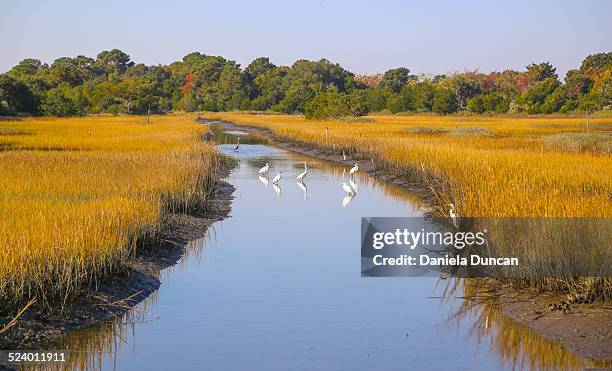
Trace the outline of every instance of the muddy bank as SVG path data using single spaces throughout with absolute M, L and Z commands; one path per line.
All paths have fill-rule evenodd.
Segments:
M 572 305 L 568 314 L 560 311 L 550 311 L 549 307 L 550 303 L 559 303 L 561 299 L 534 294 L 503 290 L 497 303 L 504 314 L 516 322 L 529 328 L 542 337 L 559 343 L 581 358 L 596 360 L 607 360 L 612 359 L 612 306 L 600 303 L 596 304 L 582 304 Z M 221 120 L 200 118 L 199 122 L 206 124 L 216 123 L 230 130 L 245 130 L 262 136 L 278 147 L 313 157 L 337 163 L 349 167 L 354 164 L 355 159 L 344 160 L 342 155 L 321 149 L 308 148 L 298 142 L 288 143 L 280 140 L 268 129 L 247 125 L 243 125 Z M 425 198 L 425 204 L 432 207 L 436 206 L 424 191 L 420 189 L 418 184 L 405 177 L 399 177 L 384 169 L 389 164 L 382 164 L 368 159 L 358 158 L 360 163 L 360 170 L 387 182 L 406 188 L 412 193 Z
M 559 303 L 561 299 L 547 296 L 525 293 L 514 293 L 513 297 L 500 299 L 499 304 L 503 314 L 520 324 L 528 327 L 545 338 L 556 341 L 575 354 L 583 358 L 594 360 L 612 360 L 612 305 L 599 303 L 595 304 L 584 304 L 572 305 L 567 313 L 558 310 L 550 311 L 550 305 Z
M 85 289 L 83 293 L 65 305 L 62 310 L 57 309 L 50 313 L 39 311 L 33 306 L 20 317 L 18 323 L 0 336 L 0 349 L 15 349 L 23 350 L 44 348 L 44 344 L 59 338 L 69 333 L 122 314 L 143 300 L 160 287 L 160 272 L 164 269 L 176 264 L 184 253 L 189 242 L 203 236 L 210 225 L 229 216 L 234 187 L 225 181 L 218 181 L 213 195 L 203 208 L 187 215 L 183 214 L 170 215 L 162 236 L 160 246 L 149 250 L 141 248 L 134 259 L 129 262 L 123 271 L 98 284 L 98 286 Z M 232 168 L 227 165 L 218 178 L 226 176 Z M 7 324 L 12 317 L 0 317 L 0 324 Z

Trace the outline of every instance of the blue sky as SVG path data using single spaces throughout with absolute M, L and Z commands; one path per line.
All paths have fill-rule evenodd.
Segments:
M 509 68 L 520 69 L 532 62 L 550 61 L 562 75 L 569 69 L 578 67 L 582 59 L 590 53 L 612 51 L 612 1 L 600 0 L 572 1 L 404 1 L 382 0 L 374 1 L 304 0 L 299 2 L 259 0 L 207 1 L 105 1 L 101 2 L 75 1 L 61 1 L 0 0 L 0 72 L 4 72 L 24 58 L 35 57 L 49 63 L 59 56 L 75 56 L 81 54 L 93 57 L 101 50 L 119 48 L 131 55 L 134 61 L 149 64 L 167 64 L 194 50 L 238 61 L 244 67 L 255 57 L 268 56 L 277 65 L 288 65 L 299 59 L 329 59 L 356 73 L 382 72 L 393 67 L 404 66 L 416 73 L 438 73 L 478 69 L 485 72 Z

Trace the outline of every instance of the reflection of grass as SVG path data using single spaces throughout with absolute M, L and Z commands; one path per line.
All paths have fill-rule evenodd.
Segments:
M 211 188 L 217 160 L 215 147 L 200 140 L 207 128 L 194 122 L 192 116 L 153 117 L 149 125 L 140 117 L 95 117 L 64 119 L 25 119 L 18 122 L 0 122 L 0 132 L 9 133 L 3 127 L 19 127 L 17 134 L 0 136 L 0 149 L 5 142 L 13 144 L 0 152 L 3 173 L 0 179 L 0 296 L 6 307 L 22 303 L 29 298 L 36 297 L 41 305 L 77 293 L 80 285 L 96 281 L 100 277 L 120 269 L 122 264 L 142 240 L 155 238 L 165 215 L 172 211 L 184 211 L 201 203 Z M 23 130 L 33 135 L 18 135 Z
M 596 153 L 570 151 L 565 148 L 549 148 L 544 146 L 540 137 L 562 133 L 582 133 L 586 128 L 584 118 L 550 118 L 402 116 L 371 116 L 374 122 L 349 124 L 339 121 L 309 121 L 300 116 L 274 115 L 254 115 L 231 113 L 216 113 L 207 116 L 269 129 L 281 140 L 298 143 L 308 148 L 340 154 L 343 149 L 354 159 L 376 159 L 379 167 L 407 180 L 421 185 L 430 194 L 427 200 L 440 214 L 448 214 L 448 203 L 454 203 L 460 216 L 528 216 L 557 217 L 612 216 L 612 200 L 610 196 L 612 188 L 612 157 Z M 571 292 L 579 288 L 592 289 L 592 279 L 525 278 L 514 283 L 556 293 Z M 492 135 L 453 136 L 449 135 L 425 135 L 409 132 L 423 127 L 447 131 L 462 131 L 473 132 L 475 127 Z M 612 118 L 591 118 L 589 124 L 592 132 L 605 131 L 612 123 Z M 597 286 L 605 291 L 597 297 L 610 297 L 612 281 L 607 278 L 604 285 Z
M 470 315 L 475 315 L 480 320 L 475 322 L 474 333 L 477 337 L 479 342 L 488 337 L 491 339 L 492 348 L 498 352 L 503 367 L 515 369 L 562 370 L 580 370 L 599 367 L 603 368 L 612 367 L 612 361 L 598 361 L 581 359 L 557 343 L 539 335 L 525 326 L 518 324 L 510 318 L 503 315 L 494 300 L 490 300 L 490 286 L 482 284 L 483 280 L 465 279 L 450 281 L 447 291 L 448 296 L 461 292 L 466 299 L 458 313 L 459 318 Z

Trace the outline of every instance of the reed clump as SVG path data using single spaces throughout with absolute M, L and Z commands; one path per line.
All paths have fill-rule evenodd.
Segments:
M 612 134 L 588 133 L 561 133 L 542 137 L 542 141 L 546 148 L 563 150 L 573 152 L 587 152 L 601 154 L 612 154 Z
M 3 309 L 10 310 L 34 298 L 41 307 L 63 302 L 83 287 L 119 270 L 145 240 L 156 240 L 165 216 L 174 212 L 183 212 L 202 204 L 212 191 L 219 162 L 218 154 L 214 146 L 200 139 L 207 129 L 194 121 L 196 117 L 191 115 L 153 116 L 149 124 L 143 117 L 32 118 L 13 122 L 0 122 L 0 161 L 2 165 L 0 183 L 0 302 Z

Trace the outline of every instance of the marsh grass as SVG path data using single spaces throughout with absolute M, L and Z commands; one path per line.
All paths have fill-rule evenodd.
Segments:
M 360 117 L 348 116 L 344 116 L 346 117 L 341 117 L 340 120 L 347 123 L 371 123 L 376 122 L 372 119 L 367 117 Z
M 356 123 L 348 125 L 340 121 L 310 121 L 298 116 L 260 115 L 256 116 L 237 113 L 216 113 L 206 117 L 269 129 L 277 139 L 322 152 L 340 155 L 343 149 L 353 160 L 374 160 L 377 168 L 403 180 L 418 193 L 431 210 L 440 215 L 448 215 L 448 204 L 453 203 L 460 216 L 477 217 L 611 217 L 612 157 L 599 152 L 585 151 L 577 152 L 564 147 L 548 148 L 542 142 L 541 137 L 563 133 L 583 133 L 585 129 L 585 118 L 510 117 L 371 116 L 375 123 Z M 509 278 L 511 284 L 557 294 L 573 293 L 598 300 L 609 300 L 612 296 L 612 279 L 605 277 L 538 277 L 538 272 L 526 272 L 524 278 Z M 590 127 L 594 133 L 603 135 L 612 122 L 612 118 L 590 118 Z M 479 135 L 421 135 L 419 127 L 435 128 L 446 131 L 460 131 Z M 534 259 L 548 256 L 535 251 Z
M 486 129 L 480 126 L 469 126 L 465 127 L 459 127 L 450 131 L 448 135 L 461 137 L 462 136 L 476 136 L 489 137 L 493 136 L 493 133 Z
M 0 154 L 1 171 L 0 184 L 0 299 L 2 310 L 10 310 L 34 298 L 41 307 L 64 303 L 85 285 L 94 284 L 107 275 L 120 271 L 136 250 L 158 239 L 166 215 L 175 212 L 185 212 L 202 205 L 212 190 L 219 160 L 215 147 L 200 140 L 207 128 L 194 122 L 195 116 L 187 115 L 154 116 L 149 125 L 140 117 L 105 117 L 24 119 L 18 123 L 20 129 L 33 135 L 0 135 L 0 147 L 6 146 Z M 0 122 L 0 131 L 10 123 Z
M 418 127 L 412 127 L 405 130 L 405 132 L 406 132 L 410 134 L 440 134 L 447 133 L 448 131 L 444 129 L 440 128 L 432 127 L 416 126 Z
M 544 136 L 541 140 L 546 148 L 572 152 L 584 152 L 600 154 L 612 154 L 612 134 L 586 133 L 560 133 Z

